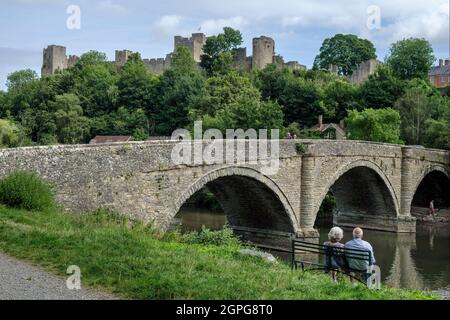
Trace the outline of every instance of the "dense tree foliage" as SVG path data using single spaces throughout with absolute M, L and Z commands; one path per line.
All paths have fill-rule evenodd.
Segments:
M 201 65 L 209 74 L 218 73 L 225 73 L 230 70 L 233 60 L 233 50 L 239 47 L 243 41 L 241 32 L 225 26 L 222 33 L 215 36 L 209 36 L 203 49 L 204 54 L 201 58 Z
M 390 52 L 386 60 L 387 65 L 393 70 L 395 75 L 401 79 L 426 78 L 431 67 L 435 59 L 431 45 L 426 39 L 409 38 L 397 42 L 391 45 Z
M 347 76 L 359 62 L 375 57 L 375 50 L 370 42 L 351 35 L 339 35 L 325 40 L 312 70 L 291 70 L 272 63 L 262 70 L 248 72 L 233 69 L 234 50 L 243 42 L 241 32 L 226 27 L 222 34 L 208 38 L 200 66 L 195 62 L 188 48 L 181 47 L 173 54 L 170 68 L 161 75 L 152 74 L 138 54 L 133 54 L 123 67 L 116 68 L 103 53 L 92 51 L 84 54 L 74 66 L 61 72 L 39 78 L 33 70 L 20 70 L 7 76 L 7 92 L 0 91 L 0 147 L 9 147 L 63 143 L 86 143 L 96 135 L 131 135 L 137 140 L 143 140 L 152 135 L 170 136 L 175 129 L 193 127 L 193 121 L 202 120 L 204 129 L 217 128 L 223 132 L 227 129 L 281 129 L 282 138 L 288 131 L 299 138 L 321 138 L 320 132 L 310 129 L 322 114 L 325 122 L 346 122 L 349 138 L 396 143 L 419 144 L 428 147 L 450 149 L 450 122 L 449 87 L 439 90 L 434 88 L 425 77 L 434 58 L 428 43 L 421 39 L 407 39 L 392 45 L 387 64 L 381 66 L 361 85 L 351 84 Z M 338 64 L 341 76 L 326 71 L 329 64 Z
M 396 77 L 394 75 L 391 69 L 386 65 L 379 66 L 374 74 L 370 75 L 368 80 L 361 85 L 360 94 L 361 101 L 364 107 L 369 107 L 377 109 L 392 107 L 400 96 L 404 94 L 405 83 Z
M 426 122 L 431 119 L 440 120 L 445 117 L 450 107 L 448 98 L 441 96 L 438 91 L 430 86 L 427 82 L 420 80 L 413 80 L 409 82 L 409 86 L 403 96 L 396 101 L 395 108 L 400 112 L 402 119 L 402 124 L 401 128 L 402 136 L 406 143 L 416 145 L 424 144 L 425 140 Z M 445 135 L 445 129 L 441 134 Z M 434 147 L 437 144 L 432 143 Z
M 364 61 L 376 58 L 375 48 L 369 40 L 358 38 L 357 36 L 350 34 L 345 35 L 343 34 L 338 34 L 333 37 L 325 39 L 320 49 L 319 55 L 315 58 L 314 67 L 317 69 L 328 69 L 330 65 L 334 65 L 338 68 L 337 72 L 341 75 L 351 75 L 358 64 Z
M 390 143 L 400 143 L 400 115 L 397 111 L 390 108 L 382 109 L 372 109 L 368 108 L 360 112 L 351 109 L 347 118 L 346 119 L 346 123 L 348 130 L 348 137 L 353 140 L 357 140 L 374 141 Z
M 226 129 L 240 128 L 246 130 L 252 128 L 256 130 L 261 129 L 281 129 L 283 125 L 283 113 L 279 104 L 271 101 L 261 101 L 261 92 L 253 85 L 248 77 L 241 76 L 235 72 L 231 72 L 225 75 L 219 75 L 209 78 L 206 82 L 204 87 L 196 99 L 192 103 L 190 110 L 190 116 L 192 120 L 203 120 L 203 129 L 214 128 L 221 130 L 224 134 Z

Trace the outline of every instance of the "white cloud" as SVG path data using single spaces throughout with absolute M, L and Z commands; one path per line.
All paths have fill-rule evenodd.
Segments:
M 410 37 L 422 37 L 432 42 L 439 43 L 447 43 L 450 41 L 449 36 L 449 3 L 445 4 L 441 4 L 438 8 L 434 7 L 428 9 L 410 16 L 402 16 L 392 23 L 386 26 L 382 29 L 382 33 L 386 40 L 391 42 Z
M 172 35 L 178 33 L 181 26 L 181 23 L 183 19 L 181 16 L 175 15 L 165 15 L 160 18 L 156 21 L 154 25 L 157 30 L 158 31 L 164 35 Z
M 221 33 L 224 27 L 230 27 L 241 30 L 245 28 L 249 23 L 247 19 L 241 16 L 230 17 L 232 18 L 222 19 L 210 19 L 202 22 L 200 26 L 202 32 L 210 35 L 215 34 Z
M 122 5 L 115 3 L 114 3 L 110 0 L 104 0 L 106 1 L 101 1 L 97 6 L 97 10 L 104 13 L 117 13 L 121 14 L 128 13 L 129 11 L 129 9 L 128 9 Z

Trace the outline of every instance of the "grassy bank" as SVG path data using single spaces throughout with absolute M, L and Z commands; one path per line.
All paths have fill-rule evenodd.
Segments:
M 426 293 L 384 288 L 378 291 L 369 290 L 360 285 L 355 288 L 346 280 L 334 285 L 324 274 L 292 272 L 288 265 L 281 263 L 269 264 L 256 257 L 243 256 L 238 253 L 239 245 L 215 246 L 183 243 L 178 237 L 168 237 L 163 239 L 149 228 L 139 225 L 131 228 L 126 221 L 104 214 L 77 216 L 60 213 L 55 210 L 48 212 L 32 212 L 7 208 L 0 205 L 0 250 L 14 256 L 31 261 L 57 274 L 64 275 L 68 265 L 78 265 L 81 269 L 83 285 L 112 292 L 124 298 L 143 299 L 431 299 L 435 297 Z

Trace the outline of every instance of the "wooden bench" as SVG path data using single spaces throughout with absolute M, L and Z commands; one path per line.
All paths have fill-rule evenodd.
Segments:
M 293 269 L 297 269 L 300 266 L 303 271 L 313 270 L 336 271 L 345 274 L 351 278 L 356 280 L 364 284 L 367 284 L 367 278 L 370 273 L 366 270 L 356 270 L 349 267 L 349 260 L 355 260 L 366 261 L 368 266 L 373 266 L 371 251 L 366 250 L 350 249 L 323 245 L 306 242 L 294 239 L 292 242 L 292 265 Z M 306 254 L 312 254 L 317 257 L 324 256 L 325 260 L 334 258 L 343 261 L 343 266 L 335 269 L 325 264 L 318 263 L 296 258 Z

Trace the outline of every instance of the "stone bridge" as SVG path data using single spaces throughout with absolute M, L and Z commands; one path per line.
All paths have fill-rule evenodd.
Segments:
M 270 244 L 280 238 L 292 235 L 302 238 L 317 238 L 318 234 L 314 227 L 319 209 L 326 195 L 330 192 L 335 196 L 337 206 L 335 222 L 344 226 L 359 225 L 368 228 L 403 233 L 415 232 L 415 220 L 410 213 L 412 204 L 425 207 L 434 198 L 438 206 L 450 207 L 450 152 L 396 145 L 351 141 L 305 140 L 281 140 L 279 146 L 279 170 L 273 175 L 265 174 L 261 162 L 240 161 L 235 157 L 234 161 L 226 163 L 222 159 L 212 162 L 198 162 L 191 164 L 175 164 L 171 157 L 175 146 L 179 146 L 179 141 L 154 141 L 101 145 L 84 145 L 33 147 L 0 150 L 0 177 L 14 170 L 32 170 L 54 185 L 58 201 L 68 210 L 75 212 L 89 212 L 101 207 L 109 208 L 135 219 L 151 222 L 163 231 L 169 228 L 175 216 L 186 201 L 205 186 L 216 196 L 228 218 L 229 223 L 243 236 L 256 242 Z M 200 152 L 208 147 L 208 143 L 200 143 Z

